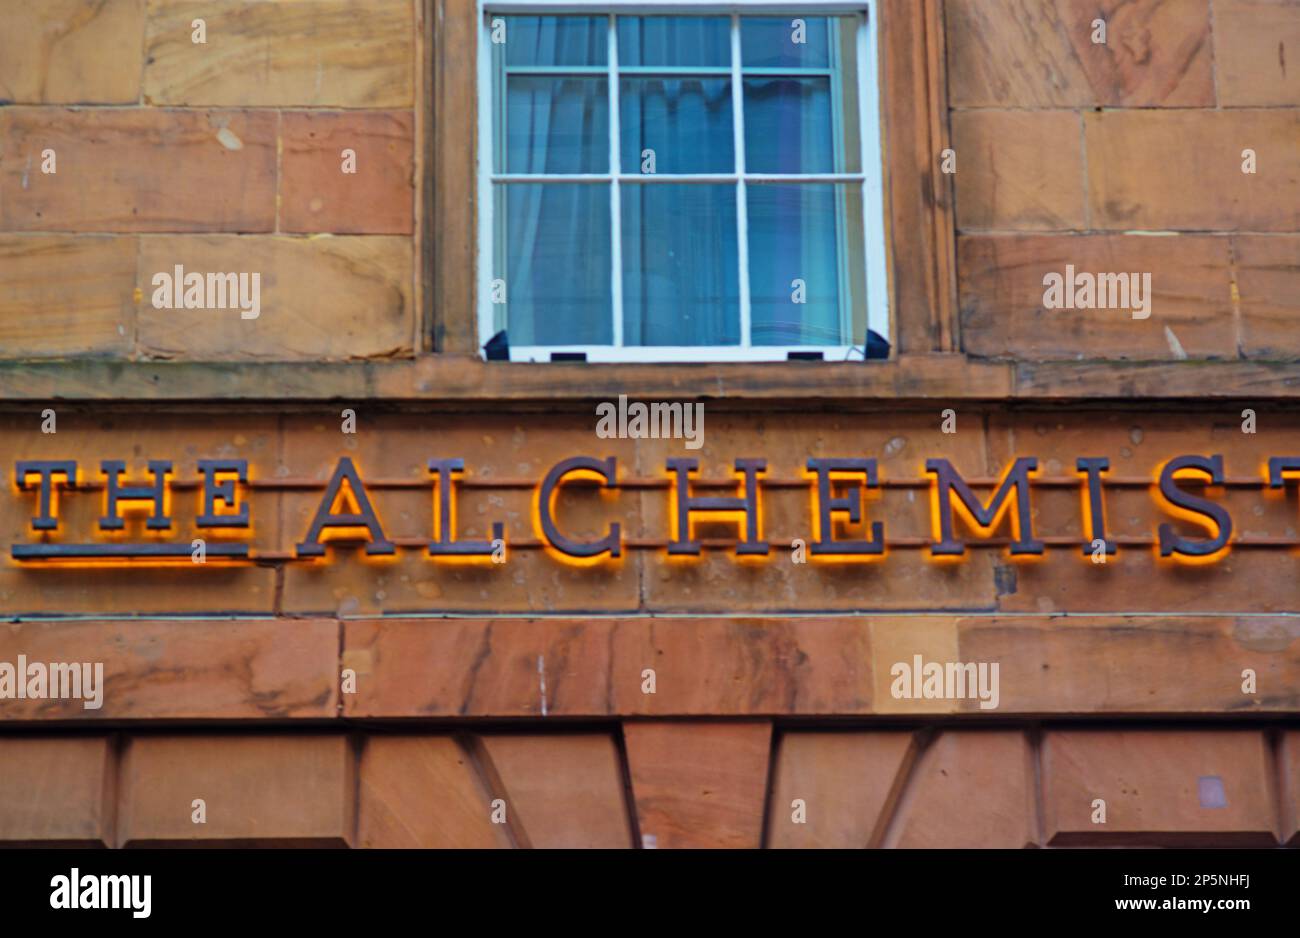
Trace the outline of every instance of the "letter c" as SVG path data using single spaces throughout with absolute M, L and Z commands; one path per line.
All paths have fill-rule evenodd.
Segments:
M 603 479 L 605 487 L 616 487 L 616 457 L 610 457 L 604 460 L 580 456 L 566 459 L 555 465 L 546 475 L 538 491 L 536 505 L 537 516 L 542 534 L 548 544 L 568 556 L 576 558 L 592 558 L 606 552 L 613 558 L 621 556 L 620 526 L 617 522 L 611 523 L 606 537 L 594 542 L 577 541 L 562 534 L 555 524 L 553 503 L 564 477 L 580 472 L 589 478 L 593 476 Z

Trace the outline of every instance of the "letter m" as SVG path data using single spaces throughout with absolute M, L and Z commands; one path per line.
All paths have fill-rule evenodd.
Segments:
M 1098 276 L 1097 297 L 1098 301 L 1105 304 L 1105 308 L 1112 309 L 1129 309 L 1131 305 L 1130 298 L 1130 284 L 1129 275 L 1125 273 L 1103 273 Z
M 82 664 L 75 663 L 52 663 L 50 670 L 50 697 L 58 699 L 74 699 L 82 697 Z
M 113 876 L 104 874 L 101 878 L 102 888 L 101 907 L 110 909 L 127 908 L 132 904 L 132 896 L 131 879 L 126 875 Z
M 207 292 L 209 301 L 213 304 L 213 308 L 220 309 L 231 308 L 237 304 L 239 283 L 239 279 L 237 273 L 207 273 Z
M 652 437 L 656 435 L 662 439 L 676 439 L 682 437 L 683 419 L 683 405 L 679 403 L 666 404 L 654 402 L 651 406 L 651 419 Z
M 1008 511 L 1013 513 L 1015 536 L 1010 548 L 1011 555 L 1041 555 L 1044 549 L 1043 542 L 1033 539 L 1030 499 L 1030 477 L 1037 469 L 1037 458 L 1019 457 L 1004 474 L 999 486 L 987 505 L 983 505 L 946 458 L 927 459 L 926 472 L 934 476 L 931 493 L 933 540 L 931 555 L 961 556 L 965 551 L 965 543 L 954 537 L 953 509 L 961 512 L 967 523 L 983 537 L 990 537 Z M 958 496 L 955 506 L 952 497 L 954 493 Z M 1009 498 L 1013 489 L 1016 499 Z

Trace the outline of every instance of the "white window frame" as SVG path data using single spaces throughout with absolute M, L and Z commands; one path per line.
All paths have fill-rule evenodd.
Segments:
M 750 317 L 746 181 L 862 184 L 867 327 L 889 338 L 890 320 L 883 181 L 884 177 L 880 104 L 878 0 L 750 0 L 727 3 L 698 0 L 476 0 L 479 45 L 477 50 L 478 138 L 476 165 L 478 191 L 477 314 L 481 347 L 493 336 L 495 315 L 492 293 L 495 225 L 493 183 L 515 181 L 612 184 L 610 237 L 616 249 L 621 241 L 621 185 L 646 184 L 642 175 L 619 172 L 618 81 L 609 81 L 611 154 L 609 174 L 496 174 L 493 163 L 492 55 L 488 15 L 609 14 L 609 74 L 617 73 L 616 15 L 728 14 L 731 18 L 733 126 L 739 173 L 701 174 L 656 174 L 657 183 L 734 183 L 737 187 L 739 301 L 742 342 L 750 342 Z M 748 174 L 744 172 L 743 83 L 741 79 L 738 16 L 788 14 L 797 16 L 857 14 L 858 112 L 861 172 L 824 174 Z M 582 353 L 588 362 L 641 363 L 786 361 L 790 353 L 821 352 L 825 361 L 865 358 L 864 345 L 730 346 L 623 346 L 622 277 L 620 250 L 611 250 L 614 345 L 510 346 L 511 362 L 552 361 L 552 355 Z

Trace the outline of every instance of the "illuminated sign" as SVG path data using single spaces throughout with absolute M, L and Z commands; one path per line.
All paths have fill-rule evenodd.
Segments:
M 250 545 L 237 539 L 251 531 L 250 472 L 246 459 L 199 459 L 199 478 L 183 484 L 172 479 L 174 465 L 168 460 L 148 460 L 146 480 L 127 481 L 125 462 L 106 458 L 97 467 L 102 481 L 85 481 L 75 460 L 22 460 L 15 463 L 14 484 L 17 494 L 32 499 L 31 541 L 11 544 L 12 560 L 29 566 L 55 562 L 109 563 L 119 561 L 163 563 L 192 560 L 193 544 L 164 539 L 173 528 L 172 502 L 176 489 L 197 489 L 195 529 L 222 533 L 222 540 L 204 544 L 204 562 L 251 562 L 259 558 Z M 990 540 L 1000 527 L 1010 530 L 1009 557 L 1030 558 L 1044 554 L 1045 544 L 1033 531 L 1032 492 L 1040 477 L 1036 458 L 1019 457 L 1006 467 L 987 498 L 980 497 L 947 458 L 927 459 L 918 483 L 928 487 L 932 539 L 925 545 L 934 560 L 962 558 L 970 540 Z M 662 483 L 668 500 L 667 555 L 689 559 L 702 554 L 696 525 L 721 522 L 735 528 L 734 557 L 762 561 L 773 549 L 764 537 L 762 499 L 768 462 L 762 458 L 735 458 L 733 494 L 700 494 L 697 458 L 668 458 Z M 888 518 L 867 518 L 866 496 L 885 485 L 874 458 L 808 458 L 804 471 L 809 501 L 809 553 L 816 561 L 880 560 L 886 556 Z M 1222 455 L 1179 455 L 1158 466 L 1149 483 L 1154 505 L 1164 515 L 1203 530 L 1195 537 L 1166 520 L 1157 524 L 1154 545 L 1159 556 L 1187 563 L 1210 563 L 1222 558 L 1233 545 L 1233 520 L 1226 508 L 1211 497 L 1226 481 Z M 619 522 L 611 522 L 602 536 L 582 539 L 566 533 L 556 517 L 556 499 L 564 485 L 588 485 L 612 495 L 622 487 L 615 457 L 574 456 L 556 463 L 533 488 L 532 531 L 548 554 L 565 563 L 592 565 L 622 557 L 626 545 Z M 359 469 L 350 457 L 339 458 L 304 534 L 288 560 L 327 561 L 330 543 L 359 544 L 368 556 L 395 555 L 399 545 L 389 538 Z M 456 489 L 466 470 L 462 458 L 428 459 L 428 484 L 434 491 L 431 535 L 418 545 L 433 561 L 490 562 L 501 555 L 508 540 L 504 523 L 494 521 L 490 540 L 457 537 Z M 1118 543 L 1107 534 L 1105 493 L 1110 464 L 1106 457 L 1083 457 L 1075 462 L 1079 490 L 1083 553 L 1116 555 Z M 97 521 L 98 541 L 71 543 L 60 539 L 60 503 L 102 488 L 102 512 Z M 1252 484 L 1278 490 L 1300 475 L 1300 457 L 1272 457 Z M 122 541 L 128 511 L 142 516 L 145 532 L 157 532 L 158 540 Z M 849 524 L 862 530 L 857 537 L 843 536 Z

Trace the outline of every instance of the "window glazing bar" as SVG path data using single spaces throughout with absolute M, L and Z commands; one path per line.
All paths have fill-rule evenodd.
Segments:
M 738 268 L 739 282 L 740 330 L 741 347 L 748 348 L 751 344 L 751 323 L 748 242 L 747 234 L 748 230 L 746 195 L 744 137 L 743 86 L 741 67 L 741 47 L 740 16 L 734 12 L 731 16 L 731 61 L 734 153 L 735 157 Z
M 779 15 L 790 13 L 805 15 L 860 13 L 867 7 L 867 0 L 734 0 L 727 2 L 712 0 L 617 0 L 511 0 L 494 0 L 484 5 L 486 12 L 496 13 L 536 15 L 543 14 L 605 14 L 612 11 L 622 15 L 651 15 L 668 13 L 672 15 L 740 14 Z
M 717 184 L 736 183 L 743 179 L 748 184 L 766 184 L 861 183 L 865 177 L 860 173 L 786 174 L 747 173 L 742 176 L 736 173 L 704 174 L 620 174 L 616 176 L 605 174 L 492 174 L 491 181 L 495 183 L 606 183 L 616 181 L 622 184 Z
M 725 77 L 731 74 L 731 67 L 693 66 L 617 66 L 617 74 L 628 76 L 704 76 Z M 506 75 L 575 76 L 607 76 L 610 72 L 609 66 L 557 65 L 513 65 L 505 67 Z M 741 70 L 744 77 L 830 77 L 835 74 L 832 68 L 790 67 L 746 67 Z
M 612 182 L 610 187 L 611 260 L 612 321 L 612 343 L 616 348 L 624 345 L 622 264 L 621 193 L 619 180 L 621 176 L 619 92 L 618 75 L 618 50 L 616 17 L 611 13 L 608 18 L 608 67 L 609 127 L 610 131 L 609 148 L 609 163 Z

